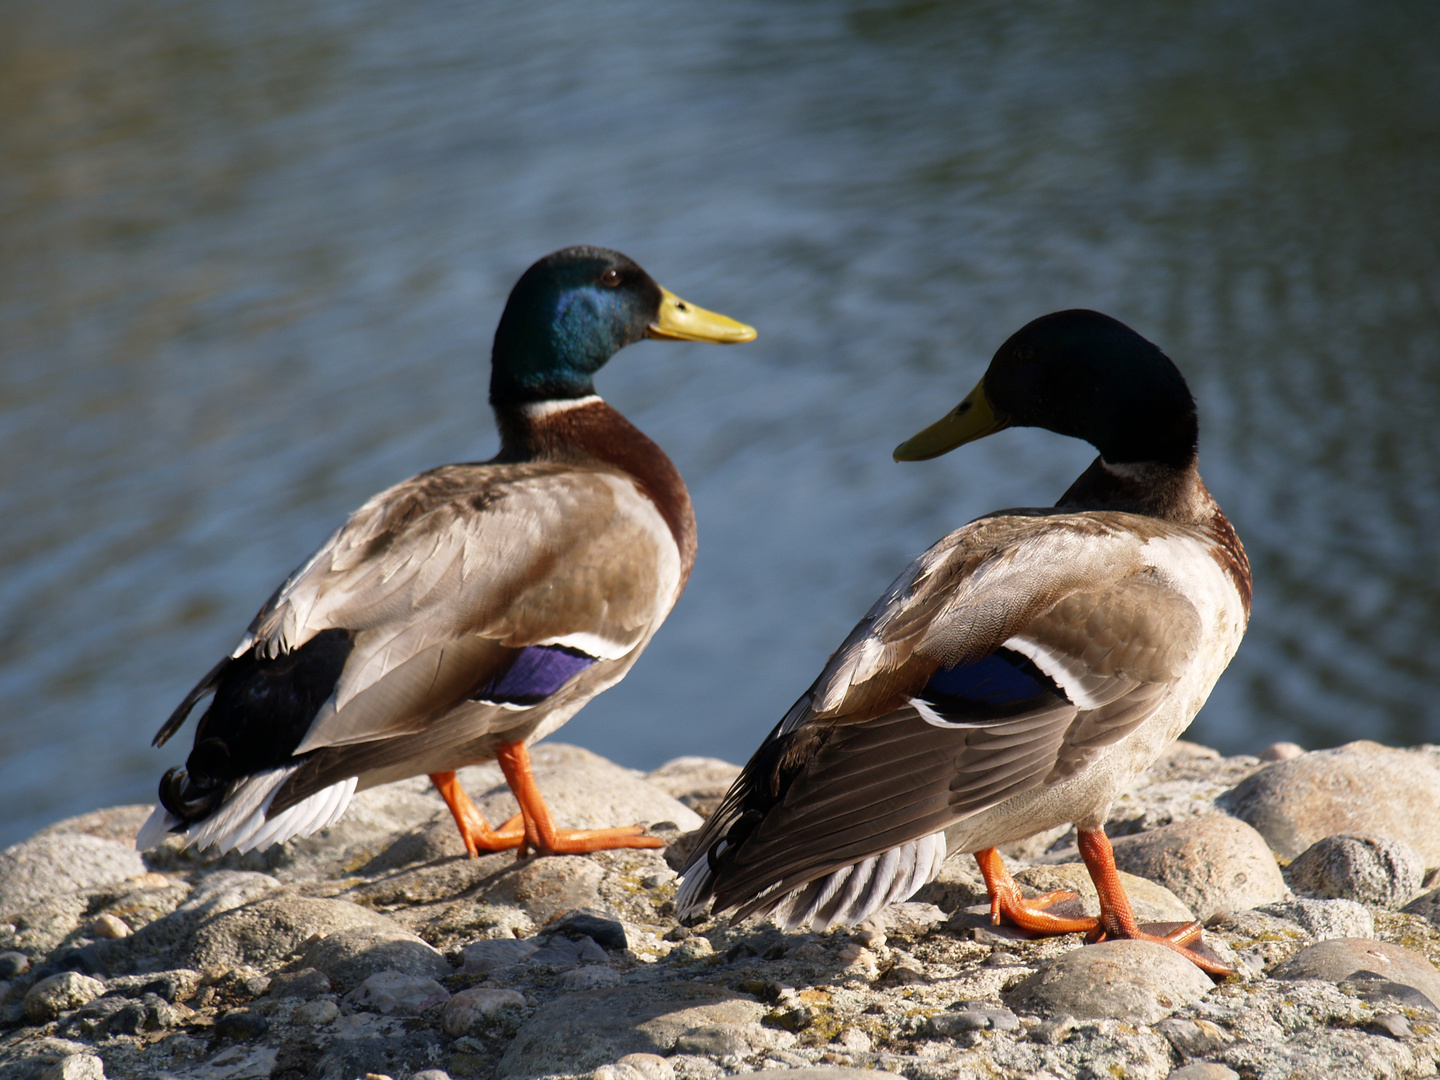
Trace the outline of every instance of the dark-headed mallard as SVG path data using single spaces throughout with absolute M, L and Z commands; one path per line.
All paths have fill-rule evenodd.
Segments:
M 501 438 L 501 451 L 490 462 L 442 466 L 380 492 L 361 507 L 270 597 L 236 647 L 193 688 L 154 738 L 157 747 L 173 736 L 200 699 L 213 694 L 185 766 L 165 773 L 158 806 L 136 839 L 143 850 L 178 832 L 192 845 L 244 851 L 315 832 L 340 818 L 356 790 L 427 773 L 448 804 L 469 852 L 529 848 L 547 854 L 661 845 L 637 827 L 571 832 L 557 830 L 530 774 L 527 745 L 557 729 L 590 699 L 625 676 L 683 591 L 693 564 L 697 538 L 690 497 L 678 472 L 662 450 L 595 394 L 593 375 L 620 349 L 645 337 L 732 343 L 752 340 L 753 329 L 681 301 L 624 255 L 600 248 L 572 247 L 549 255 L 529 268 L 512 290 L 494 338 L 490 396 Z M 454 779 L 456 768 L 497 759 L 521 809 L 499 829 L 491 829 Z
M 693 847 L 676 904 L 681 913 L 738 908 L 737 917 L 767 913 L 786 926 L 850 924 L 910 894 L 935 875 L 947 853 L 974 853 L 989 891 L 992 913 L 1033 932 L 1145 938 L 1178 950 L 1210 971 L 1226 970 L 1185 947 L 1199 938 L 1199 924 L 1154 936 L 1138 928 L 1103 828 L 1111 801 L 1188 726 L 1236 650 L 1248 621 L 1252 582 L 1244 548 L 1197 472 L 1197 422 L 1193 399 L 1180 372 L 1157 347 L 1114 319 L 1075 309 L 1038 318 L 1004 342 L 976 389 L 944 418 L 896 448 L 896 460 L 924 460 L 1011 426 L 1036 426 L 1091 442 L 1101 454 L 1051 509 L 999 510 L 952 532 L 914 561 L 866 614 L 749 762 Z M 1100 918 L 1064 918 L 1045 909 L 1072 893 L 1025 900 L 995 847 L 1070 822 L 1100 897 Z

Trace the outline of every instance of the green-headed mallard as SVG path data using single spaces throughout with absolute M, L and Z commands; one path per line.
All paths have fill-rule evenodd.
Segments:
M 913 562 L 879 599 L 757 751 L 697 840 L 676 903 L 681 913 L 738 908 L 738 917 L 765 912 L 787 927 L 852 923 L 910 894 L 934 876 L 947 853 L 974 853 L 987 884 L 994 922 L 1004 917 L 1031 931 L 1148 938 L 1177 949 L 1211 972 L 1225 969 L 1184 947 L 1199 938 L 1198 923 L 1168 935 L 1149 935 L 1137 926 L 1102 828 L 1112 799 L 1187 727 L 1236 650 L 1248 620 L 1252 582 L 1244 548 L 1198 474 L 1195 404 L 1179 371 L 1157 347 L 1111 317 L 1075 309 L 1038 318 L 1004 342 L 976 389 L 943 419 L 896 448 L 896 460 L 924 460 L 1011 426 L 1036 426 L 1089 441 L 1101 454 L 1051 509 L 999 510 L 952 532 Z M 1063 918 L 1046 910 L 1061 894 L 1025 900 L 995 847 L 1070 822 L 1100 896 L 1100 918 Z
M 594 696 L 623 678 L 676 602 L 692 569 L 697 538 L 689 494 L 678 472 L 660 448 L 596 395 L 592 376 L 620 349 L 645 337 L 730 343 L 754 339 L 753 329 L 679 300 L 623 254 L 599 248 L 574 246 L 538 260 L 514 285 L 495 335 L 490 393 L 502 447 L 490 462 L 442 466 L 403 482 L 366 501 L 270 598 L 235 648 L 192 689 L 155 737 L 157 747 L 172 737 L 201 698 L 213 693 L 185 766 L 168 771 L 160 784 L 160 803 L 136 839 L 143 850 L 178 832 L 192 845 L 245 851 L 313 832 L 338 820 L 356 790 L 427 773 L 446 800 L 469 851 L 533 848 L 544 854 L 661 845 L 636 827 L 574 832 L 557 831 L 531 776 L 526 745 L 554 731 Z M 489 827 L 454 779 L 456 768 L 497 759 L 522 811 L 498 829 Z

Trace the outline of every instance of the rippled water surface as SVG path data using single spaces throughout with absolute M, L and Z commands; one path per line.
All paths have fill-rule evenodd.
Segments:
M 600 377 L 600 390 L 667 449 L 691 484 L 702 553 L 686 596 L 628 680 L 590 705 L 561 735 L 638 768 L 687 752 L 744 759 L 891 576 L 943 532 L 991 508 L 1052 502 L 1092 456 L 1085 446 L 1038 430 L 1014 430 L 929 464 L 894 465 L 889 450 L 968 391 L 1000 341 L 1033 316 L 1065 306 L 1098 307 L 1130 323 L 1176 358 L 1201 402 L 1203 472 L 1250 549 L 1257 589 L 1251 632 L 1191 734 L 1231 752 L 1290 738 L 1313 748 L 1359 738 L 1440 742 L 1440 541 L 1440 70 L 1433 3 L 1008 4 L 408 3 L 21 0 L 0 10 L 0 844 L 87 807 L 152 799 L 156 778 L 189 744 L 149 750 L 150 735 L 287 572 L 371 492 L 435 463 L 488 457 L 497 443 L 485 399 L 490 336 L 511 283 L 536 256 L 573 242 L 619 247 L 680 295 L 758 326 L 760 341 L 741 349 L 649 343 L 624 351 Z

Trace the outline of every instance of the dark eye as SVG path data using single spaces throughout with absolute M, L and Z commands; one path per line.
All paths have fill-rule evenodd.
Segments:
M 600 283 L 608 287 L 614 287 L 619 285 L 621 281 L 621 275 L 619 269 L 611 268 L 603 272 L 600 278 Z

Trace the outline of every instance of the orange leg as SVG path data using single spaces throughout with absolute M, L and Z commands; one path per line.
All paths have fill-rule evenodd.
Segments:
M 557 830 L 532 774 L 528 752 L 524 743 L 500 744 L 497 753 L 497 760 L 520 807 L 520 814 L 524 822 L 524 834 L 519 853 L 523 855 L 527 846 L 542 855 L 561 854 L 576 854 L 620 848 L 660 848 L 665 846 L 664 841 L 644 834 L 643 827 L 635 826 L 590 830 Z
M 477 857 L 480 850 L 492 852 L 521 847 L 526 839 L 520 815 L 513 817 L 497 830 L 492 830 L 480 812 L 459 784 L 454 771 L 429 774 L 430 779 L 441 795 L 451 812 L 470 857 Z
M 1042 910 L 1053 904 L 1076 898 L 1076 893 L 1060 890 L 1029 899 L 1023 897 L 1019 885 L 1009 873 L 996 849 L 992 847 L 974 853 L 991 899 L 991 923 L 999 925 L 1003 917 L 1022 929 L 1035 934 L 1051 935 L 1075 932 L 1094 932 L 1101 924 L 1094 918 L 1065 918 Z
M 1221 976 L 1232 974 L 1230 969 L 1185 947 L 1201 938 L 1201 925 L 1197 922 L 1188 923 L 1164 935 L 1148 933 L 1142 930 L 1136 921 L 1132 907 L 1120 881 L 1111 845 L 1103 830 L 1078 830 L 1078 847 L 1099 895 L 1101 913 L 1097 929 L 1092 932 L 1092 940 L 1099 941 L 1108 937 L 1149 941 L 1174 950 L 1210 974 Z

